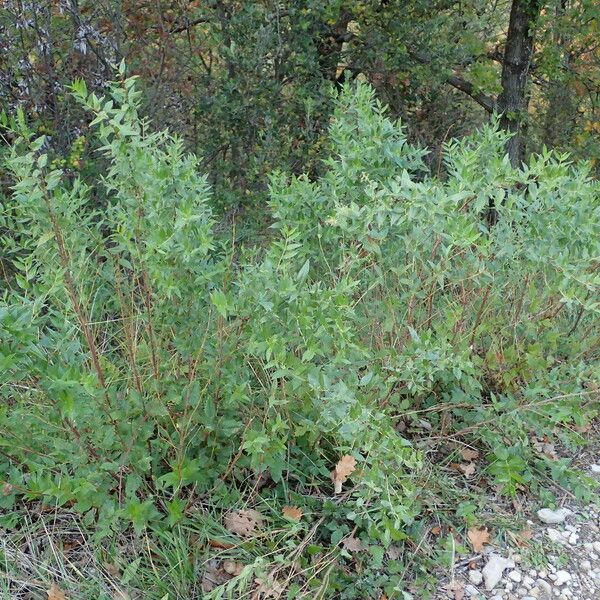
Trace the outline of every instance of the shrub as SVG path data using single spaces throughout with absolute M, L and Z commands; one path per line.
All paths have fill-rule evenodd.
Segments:
M 92 115 L 89 136 L 109 166 L 91 182 L 51 166 L 42 138 L 31 137 L 22 114 L 10 125 L 18 138 L 7 161 L 16 183 L 3 208 L 17 276 L 6 282 L 0 312 L 1 413 L 0 463 L 6 475 L 2 507 L 22 496 L 72 506 L 97 523 L 100 536 L 129 522 L 138 530 L 181 522 L 197 500 L 208 497 L 224 509 L 250 493 L 260 479 L 271 482 L 263 492 L 284 503 L 292 492 L 297 501 L 331 511 L 319 498 L 333 495 L 329 472 L 344 454 L 359 461 L 337 518 L 347 525 L 332 527 L 331 540 L 336 544 L 350 523 L 384 545 L 406 538 L 422 508 L 421 471 L 426 467 L 421 442 L 424 426 L 457 442 L 476 444 L 489 455 L 488 475 L 512 495 L 527 487 L 540 492 L 540 473 L 563 477 L 582 496 L 587 490 L 535 446 L 538 436 L 561 434 L 566 439 L 592 415 L 598 350 L 598 260 L 600 246 L 598 186 L 584 165 L 571 165 L 566 157 L 545 153 L 521 170 L 513 170 L 501 151 L 506 138 L 493 127 L 446 146 L 446 178 L 428 176 L 422 161 L 425 151 L 408 145 L 402 126 L 388 119 L 366 84 L 345 89 L 338 100 L 330 131 L 330 157 L 320 180 L 273 174 L 270 192 L 274 234 L 268 244 L 237 246 L 234 232 L 218 233 L 212 223 L 210 191 L 193 158 L 168 132 L 156 132 L 138 116 L 139 96 L 132 79 L 121 79 L 111 87 L 109 101 L 88 93 L 81 81 L 73 85 L 73 94 Z M 499 216 L 494 226 L 485 219 L 492 202 Z

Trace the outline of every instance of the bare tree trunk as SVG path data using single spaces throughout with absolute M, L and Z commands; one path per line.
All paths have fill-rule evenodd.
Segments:
M 523 163 L 525 156 L 525 137 L 524 132 L 528 101 L 527 94 L 528 75 L 533 53 L 533 29 L 544 0 L 512 0 L 509 24 L 504 54 L 501 82 L 502 91 L 498 98 L 498 111 L 502 114 L 500 123 L 502 128 L 514 134 L 507 146 L 507 152 L 511 163 L 514 167 L 518 167 Z

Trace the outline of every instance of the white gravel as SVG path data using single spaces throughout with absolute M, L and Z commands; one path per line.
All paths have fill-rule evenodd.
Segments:
M 585 507 L 573 505 L 556 509 L 549 507 L 539 510 L 528 524 L 533 531 L 532 543 L 543 550 L 536 560 L 538 564 L 537 569 L 527 565 L 523 557 L 510 548 L 486 547 L 486 551 L 469 562 L 467 555 L 455 570 L 454 577 L 462 586 L 457 596 L 456 589 L 441 588 L 435 600 L 455 599 L 459 597 L 469 600 L 600 600 L 600 507 L 594 505 Z M 591 465 L 590 471 L 596 478 L 600 473 L 600 465 Z

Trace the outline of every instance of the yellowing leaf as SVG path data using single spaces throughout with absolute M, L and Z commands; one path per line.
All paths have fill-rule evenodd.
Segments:
M 475 552 L 482 552 L 484 545 L 489 543 L 490 539 L 490 534 L 487 528 L 483 528 L 471 527 L 468 531 L 467 535 L 470 542 Z
M 331 473 L 331 478 L 334 485 L 334 492 L 337 494 L 342 492 L 342 484 L 346 481 L 348 477 L 356 468 L 356 459 L 350 455 L 344 455 L 338 462 L 335 468 Z
M 48 600 L 67 600 L 67 596 L 57 585 L 53 583 L 47 591 Z
M 283 516 L 287 518 L 295 521 L 299 521 L 303 516 L 303 512 L 301 508 L 290 506 L 284 506 L 282 510 Z
M 257 528 L 261 528 L 263 525 L 263 520 L 262 516 L 258 511 L 251 509 L 228 512 L 224 518 L 224 524 L 227 530 L 238 535 L 245 536 L 250 536 Z

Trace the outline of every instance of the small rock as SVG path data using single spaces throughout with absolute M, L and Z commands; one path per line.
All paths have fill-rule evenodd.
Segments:
M 571 574 L 564 570 L 559 570 L 556 574 L 555 585 L 560 587 L 572 579 Z
M 558 543 L 564 543 L 565 541 L 562 532 L 552 528 L 548 528 L 547 531 L 547 535 L 549 539 L 553 542 Z
M 467 584 L 465 587 L 465 591 L 468 596 L 471 597 L 478 597 L 479 595 L 479 590 L 471 584 Z
M 477 570 L 472 570 L 470 571 L 469 572 L 469 579 L 471 583 L 475 585 L 479 585 L 481 584 L 483 580 L 483 576 L 481 571 Z
M 549 600 L 552 595 L 552 587 L 549 583 L 542 579 L 537 579 L 536 586 L 540 591 L 539 597 L 538 595 L 539 600 Z
M 594 541 L 593 543 L 593 547 L 595 552 L 599 552 L 600 554 L 600 541 Z
M 594 464 L 593 463 L 590 467 L 591 471 L 596 474 L 600 474 L 600 465 Z
M 528 576 L 525 576 L 523 579 L 523 584 L 526 588 L 530 588 L 534 585 L 535 581 L 532 577 Z
M 591 564 L 591 562 L 587 560 L 585 560 L 581 562 L 581 566 L 584 571 L 590 571 L 592 567 Z
M 579 537 L 577 534 L 578 533 L 571 533 L 571 534 L 569 537 L 568 541 L 570 545 L 576 545 L 578 541 Z
M 491 554 L 487 563 L 482 572 L 486 590 L 490 591 L 497 585 L 501 578 L 504 570 L 508 568 L 514 568 L 515 564 L 512 560 L 508 559 L 496 554 Z
M 539 519 L 543 522 L 547 524 L 559 524 L 565 521 L 566 517 L 570 515 L 571 511 L 565 508 L 554 510 L 548 508 L 545 508 L 538 510 L 537 515 Z
M 522 576 L 520 572 L 516 570 L 513 570 L 508 573 L 508 577 L 513 581 L 519 584 L 522 580 Z

